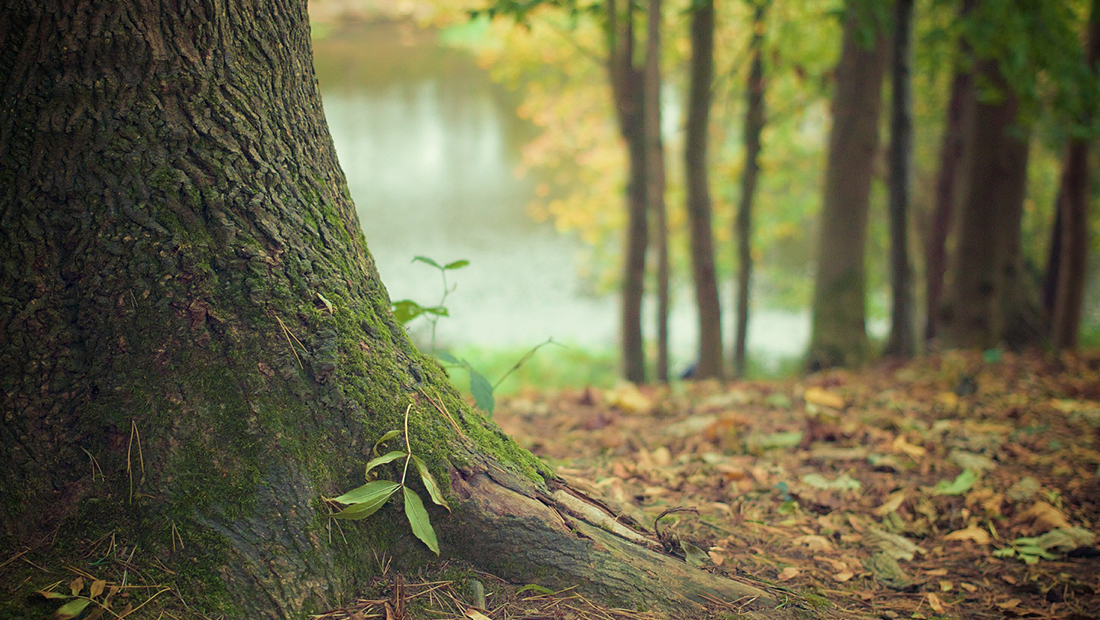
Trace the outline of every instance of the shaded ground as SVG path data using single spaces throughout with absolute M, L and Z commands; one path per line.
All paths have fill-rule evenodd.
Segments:
M 1100 531 L 1100 355 L 1062 359 L 950 353 L 903 365 L 881 365 L 858 373 L 838 371 L 785 382 L 701 383 L 663 387 L 530 393 L 501 400 L 494 418 L 517 440 L 550 462 L 562 477 L 648 529 L 660 515 L 658 535 L 670 549 L 716 572 L 746 575 L 834 603 L 843 617 L 980 619 L 1041 618 L 1076 620 L 1100 618 L 1100 557 L 1094 532 Z M 571 591 L 553 593 L 537 587 L 508 583 L 462 566 L 445 566 L 429 575 L 400 575 L 386 569 L 374 588 L 348 607 L 318 616 L 318 620 L 457 618 L 504 620 L 661 620 L 664 616 L 603 607 Z M 59 573 L 43 612 L 95 598 L 85 617 L 126 617 L 152 602 L 175 598 L 169 570 L 141 572 L 131 562 L 135 551 L 116 546 L 113 537 L 90 543 L 82 553 L 100 573 L 110 567 L 123 571 L 116 581 L 71 566 Z M 23 550 L 0 559 L 8 596 L 27 595 L 30 581 L 12 577 L 11 568 L 26 564 L 44 573 Z M 715 600 L 710 611 L 737 617 L 737 605 Z M 162 618 L 198 617 L 164 611 Z
M 660 520 L 661 534 L 689 540 L 708 553 L 716 571 L 740 572 L 828 598 L 846 610 L 887 618 L 931 617 L 986 618 L 1100 618 L 1100 560 L 1093 533 L 1100 529 L 1100 357 L 1050 358 L 951 353 L 900 366 L 883 365 L 858 373 L 838 371 L 780 383 L 695 384 L 672 388 L 593 390 L 516 396 L 498 405 L 495 420 L 525 446 L 552 462 L 562 478 L 603 499 L 619 512 L 651 527 L 657 516 L 668 509 L 693 508 L 699 513 L 675 513 Z

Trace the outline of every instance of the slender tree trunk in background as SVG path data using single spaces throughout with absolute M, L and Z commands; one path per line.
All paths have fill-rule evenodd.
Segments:
M 1019 136 L 1017 98 L 1005 82 L 994 60 L 981 60 L 976 66 L 977 83 L 989 83 L 1003 95 L 996 101 L 981 101 L 978 96 L 971 97 L 970 129 L 964 149 L 963 173 L 965 178 L 958 216 L 955 253 L 951 264 L 950 283 L 942 318 L 943 338 L 947 346 L 958 348 L 991 348 L 1006 340 L 1015 345 L 1023 344 L 1027 330 L 1027 290 L 1021 274 L 1020 229 L 1026 182 L 1028 140 Z
M 709 189 L 707 142 L 713 73 L 714 0 L 701 0 L 693 5 L 691 23 L 691 62 L 685 145 L 685 170 L 687 189 L 687 208 L 691 229 L 691 250 L 696 299 L 699 315 L 699 358 L 695 378 L 723 378 L 721 319 L 713 244 L 711 199 Z
M 623 375 L 628 380 L 640 384 L 646 381 L 644 342 L 642 331 L 641 309 L 644 296 L 644 285 L 648 239 L 646 141 L 644 127 L 644 74 L 634 64 L 634 1 L 627 0 L 624 7 L 620 9 L 615 0 L 607 0 L 608 69 L 620 131 L 627 147 L 629 164 L 627 194 L 628 223 L 626 232 L 621 304 L 621 348 Z
M 1053 334 L 1053 324 L 1054 311 L 1061 268 L 1063 234 L 1062 189 L 1061 184 L 1054 202 L 1054 213 L 1048 248 L 1047 262 L 1045 270 L 1041 294 L 1041 303 L 1043 311 L 1048 319 L 1048 330 Z
M 912 274 L 908 246 L 908 224 L 910 172 L 912 147 L 911 44 L 914 0 L 895 0 L 895 13 L 893 42 L 891 140 L 889 149 L 890 169 L 890 216 L 892 305 L 890 334 L 883 354 L 903 358 L 911 358 L 915 352 L 913 309 Z
M 668 344 L 669 288 L 669 269 L 667 211 L 665 201 L 665 169 L 663 143 L 661 135 L 660 76 L 660 48 L 661 0 L 649 0 L 646 57 L 644 73 L 644 98 L 647 176 L 647 201 L 654 218 L 653 242 L 657 260 L 657 355 L 655 380 L 661 382 L 667 382 L 669 378 Z
M 969 130 L 969 114 L 972 110 L 973 71 L 969 64 L 970 47 L 965 41 L 959 41 L 959 56 L 952 82 L 945 126 L 940 148 L 940 161 L 935 194 L 935 206 L 925 250 L 926 308 L 924 339 L 927 343 L 937 336 L 942 309 L 944 280 L 948 265 L 947 242 L 957 202 L 962 191 L 961 163 L 963 158 L 965 138 Z M 965 18 L 973 9 L 977 0 L 963 0 L 960 9 L 960 16 Z
M 746 371 L 746 351 L 753 263 L 752 258 L 752 208 L 759 170 L 758 160 L 761 149 L 761 137 L 765 122 L 765 79 L 763 61 L 763 49 L 766 12 L 771 0 L 755 0 L 752 37 L 750 43 L 752 58 L 746 92 L 746 112 L 744 122 L 745 161 L 741 182 L 741 196 L 734 231 L 738 249 L 738 272 L 735 304 L 736 310 L 735 340 L 733 350 L 733 370 L 735 378 L 744 378 Z
M 860 20 L 851 10 L 853 2 L 848 2 L 848 17 L 845 22 L 842 54 L 836 72 L 832 109 L 833 125 L 829 136 L 828 153 L 812 313 L 812 332 L 806 367 L 811 371 L 834 366 L 849 366 L 859 364 L 866 357 L 864 257 L 869 196 L 875 159 L 879 146 L 878 127 L 886 53 L 886 39 L 877 25 L 870 50 L 862 46 L 859 38 Z
M 346 523 L 336 535 L 323 498 L 358 486 L 373 443 L 391 429 L 407 428 L 407 440 L 440 480 L 454 513 L 431 509 L 443 552 L 517 581 L 581 589 L 620 606 L 699 609 L 706 596 L 749 603 L 755 618 L 810 617 L 766 591 L 695 569 L 656 550 L 661 543 L 614 525 L 459 397 L 436 362 L 417 351 L 394 319 L 336 160 L 314 79 L 306 3 L 269 0 L 196 4 L 177 14 L 166 5 L 116 1 L 74 7 L 67 0 L 29 0 L 0 6 L 0 259 L 0 455 L 0 549 L 23 553 L 0 568 L 9 591 L 0 601 L 0 618 L 41 617 L 42 605 L 30 595 L 71 565 L 111 582 L 166 584 L 180 596 L 162 595 L 145 608 L 149 616 L 296 619 L 348 601 L 380 570 L 379 555 L 406 567 L 434 559 L 411 535 L 399 506 L 386 505 L 374 518 Z M 402 470 L 383 465 L 381 474 L 399 479 Z
M 1060 255 L 1052 321 L 1052 339 L 1055 349 L 1076 349 L 1084 293 L 1088 251 L 1088 185 L 1088 142 L 1078 137 L 1071 137 L 1067 145 L 1059 193 L 1058 211 L 1061 231 Z M 1086 41 L 1085 60 L 1090 79 L 1097 80 L 1097 63 L 1100 58 L 1100 0 L 1092 0 Z M 1078 120 L 1088 126 L 1095 112 L 1090 104 L 1082 107 L 1086 117 Z
M 947 238 L 949 234 L 957 200 L 962 189 L 961 167 L 964 143 L 969 121 L 969 102 L 972 97 L 973 75 L 970 71 L 960 72 L 954 75 L 946 125 L 940 149 L 940 166 L 936 189 L 936 203 L 926 250 L 926 319 L 924 337 L 927 342 L 937 336 L 942 310 L 944 279 L 947 269 Z

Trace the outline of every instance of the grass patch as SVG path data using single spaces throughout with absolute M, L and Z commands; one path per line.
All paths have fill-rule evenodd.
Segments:
M 619 381 L 617 353 L 613 350 L 591 350 L 553 343 L 541 348 L 495 388 L 494 393 L 499 396 L 515 393 L 523 389 L 546 390 L 590 386 L 602 388 L 611 388 Z M 503 377 L 530 351 L 530 347 L 487 348 L 474 345 L 458 347 L 450 351 L 455 357 L 465 360 L 494 385 Z M 460 389 L 469 390 L 468 372 L 460 368 L 450 368 L 451 378 Z

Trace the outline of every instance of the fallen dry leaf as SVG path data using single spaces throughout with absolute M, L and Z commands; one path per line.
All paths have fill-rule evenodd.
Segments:
M 804 392 L 803 397 L 806 403 L 837 409 L 843 409 L 846 405 L 844 398 L 834 392 L 829 391 L 818 387 L 810 387 Z
M 988 531 L 975 525 L 971 525 L 964 529 L 953 531 L 945 536 L 945 540 L 958 541 L 972 541 L 982 545 L 987 545 L 992 541 Z

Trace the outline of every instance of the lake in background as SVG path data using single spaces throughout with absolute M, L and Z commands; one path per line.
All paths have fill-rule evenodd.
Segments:
M 445 303 L 452 315 L 439 321 L 438 345 L 520 349 L 551 339 L 590 350 L 610 350 L 617 346 L 618 300 L 615 295 L 595 296 L 590 284 L 578 275 L 579 241 L 532 220 L 526 212 L 539 177 L 516 177 L 522 145 L 537 134 L 535 128 L 516 116 L 516 98 L 491 80 L 468 53 L 440 46 L 433 34 L 404 23 L 345 25 L 314 42 L 315 61 L 327 118 L 370 250 L 393 300 L 411 299 L 423 305 L 437 304 L 443 290 L 438 272 L 411 259 L 420 254 L 442 263 L 467 258 L 471 265 L 449 274 L 449 283 L 456 287 Z M 800 355 L 809 339 L 809 314 L 757 310 L 751 318 L 749 345 L 755 356 L 775 359 Z M 670 321 L 670 349 L 677 369 L 688 365 L 695 355 L 697 336 L 694 307 L 688 290 L 677 298 Z M 424 321 L 417 319 L 411 332 L 423 344 L 427 338 Z M 726 345 L 732 341 L 732 313 L 727 312 Z M 611 204 L 622 205 L 623 197 L 615 196 Z M 652 336 L 654 319 L 646 320 Z

